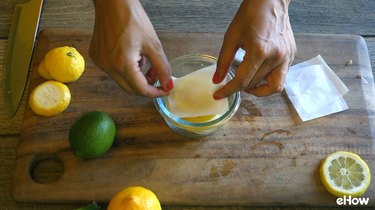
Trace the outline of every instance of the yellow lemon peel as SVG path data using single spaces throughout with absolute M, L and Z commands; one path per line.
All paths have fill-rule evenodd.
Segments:
M 80 78 L 84 71 L 85 67 L 85 61 L 81 54 L 74 48 L 67 46 L 62 47 L 58 47 L 51 50 L 46 54 L 42 63 L 44 64 L 44 71 L 41 67 L 40 75 L 45 78 L 48 77 L 47 73 L 55 80 L 63 83 L 67 83 L 75 81 Z
M 159 201 L 155 194 L 150 190 L 143 187 L 137 186 L 133 186 L 135 187 L 129 187 L 125 188 L 116 194 L 111 200 L 107 209 L 110 210 L 161 210 L 161 206 Z
M 365 161 L 361 157 L 356 154 L 350 152 L 342 151 L 338 151 L 327 156 L 322 162 L 320 168 L 320 176 L 325 187 L 330 193 L 338 197 L 349 196 L 355 197 L 363 195 L 367 189 L 369 185 L 371 180 L 371 176 L 369 168 Z

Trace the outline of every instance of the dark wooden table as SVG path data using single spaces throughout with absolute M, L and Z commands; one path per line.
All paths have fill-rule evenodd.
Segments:
M 293 0 L 289 9 L 294 33 L 344 34 L 353 34 L 363 36 L 367 43 L 372 64 L 374 71 L 375 61 L 375 0 L 370 0 Z M 76 204 L 50 204 L 16 203 L 11 197 L 10 192 L 15 165 L 16 149 L 19 141 L 21 125 L 26 102 L 24 97 L 20 108 L 15 117 L 10 121 L 4 112 L 2 90 L 2 77 L 4 65 L 4 60 L 11 20 L 16 3 L 25 2 L 20 0 L 6 0 L 0 2 L 0 120 L 0 209 L 73 209 L 82 205 Z M 141 0 L 156 30 L 166 31 L 195 32 L 224 32 L 236 11 L 241 1 L 237 0 L 229 1 L 215 1 L 211 0 L 187 1 L 155 0 Z M 46 0 L 43 11 L 41 22 L 41 29 L 54 28 L 60 28 L 93 29 L 94 12 L 91 0 L 74 1 L 70 0 Z M 282 208 L 253 207 L 198 207 L 176 206 L 166 206 L 162 209 L 189 209 L 193 210 L 214 209 L 280 209 Z M 299 207 L 286 207 L 290 210 L 303 208 Z M 309 209 L 323 209 L 312 207 L 303 207 Z

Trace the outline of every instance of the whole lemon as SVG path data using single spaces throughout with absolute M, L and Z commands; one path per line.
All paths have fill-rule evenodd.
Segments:
M 53 79 L 63 83 L 67 83 L 75 81 L 80 78 L 80 77 L 84 71 L 85 67 L 85 62 L 82 56 L 75 48 L 67 46 L 62 47 L 58 47 L 51 50 L 46 54 L 41 64 L 42 66 L 39 71 L 42 77 L 45 77 L 46 79 L 53 78 Z
M 75 122 L 70 129 L 69 134 L 69 142 L 74 151 L 76 155 L 82 158 L 87 159 L 99 157 L 105 154 L 111 147 L 113 143 L 115 137 L 116 131 L 116 127 L 114 122 L 110 116 L 107 113 L 99 111 L 94 111 L 85 114 Z
M 44 65 L 44 60 L 42 60 L 42 61 L 39 65 L 37 71 L 38 69 L 38 73 L 41 74 L 39 75 L 48 80 L 52 80 L 53 79 L 49 72 L 46 69 Z
M 135 187 L 129 187 L 125 188 L 116 194 L 111 200 L 107 209 L 108 210 L 161 210 L 161 206 L 159 201 L 155 194 L 150 190 L 143 187 L 137 186 L 133 186 Z

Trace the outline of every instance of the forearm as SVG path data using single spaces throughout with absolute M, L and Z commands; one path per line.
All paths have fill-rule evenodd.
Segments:
M 283 34 L 287 30 L 291 30 L 289 22 L 289 15 L 288 11 L 291 0 L 244 0 L 236 16 L 242 16 L 236 19 L 244 19 L 248 20 L 247 25 L 249 25 L 252 32 L 257 33 L 258 37 L 265 40 L 270 39 L 272 35 L 279 34 Z

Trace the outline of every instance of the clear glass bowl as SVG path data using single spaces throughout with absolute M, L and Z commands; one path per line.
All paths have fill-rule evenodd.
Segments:
M 178 133 L 188 137 L 199 137 L 208 135 L 213 133 L 217 129 L 223 125 L 234 116 L 240 105 L 240 92 L 236 92 L 228 98 L 229 110 L 220 116 L 214 118 L 210 120 L 203 122 L 193 122 L 185 120 L 186 119 L 176 117 L 172 115 L 166 106 L 166 97 L 155 98 L 154 103 L 158 111 L 164 119 L 168 126 Z M 200 69 L 204 67 L 216 64 L 217 58 L 208 55 L 198 54 L 193 54 L 191 55 L 186 55 L 173 59 L 170 63 L 172 70 L 172 76 L 177 77 L 181 77 L 192 72 Z M 232 67 L 227 75 L 228 81 L 234 77 L 234 73 Z M 160 82 L 156 82 L 155 86 L 160 86 Z

